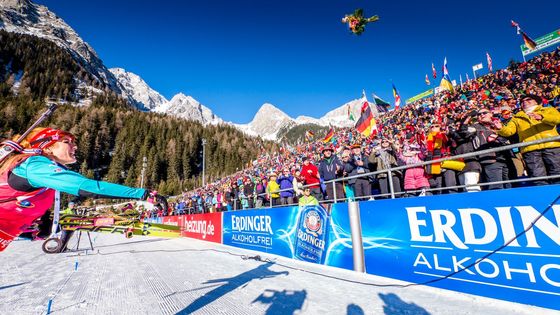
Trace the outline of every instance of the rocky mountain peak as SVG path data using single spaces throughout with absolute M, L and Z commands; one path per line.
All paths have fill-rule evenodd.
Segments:
M 108 70 L 91 46 L 84 41 L 70 26 L 44 6 L 35 4 L 28 0 L 0 0 L 0 28 L 4 29 L 9 32 L 19 33 L 31 35 L 49 40 L 68 51 L 84 68 L 101 82 L 105 84 L 113 91 L 119 93 L 121 92 L 114 77 Z
M 276 121 L 293 120 L 287 114 L 273 105 L 269 103 L 264 103 L 260 108 L 255 115 L 252 123 L 254 122 L 274 120 Z
M 168 102 L 166 98 L 156 91 L 151 88 L 140 76 L 121 68 L 112 68 L 108 70 L 115 76 L 124 95 L 123 96 L 127 97 L 131 103 L 141 110 L 148 111 L 159 107 Z

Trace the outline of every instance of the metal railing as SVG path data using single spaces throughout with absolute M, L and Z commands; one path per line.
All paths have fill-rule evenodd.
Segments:
M 440 163 L 444 161 L 469 158 L 487 154 L 499 152 L 550 142 L 560 141 L 560 136 L 557 136 L 548 138 L 513 144 L 452 156 L 445 157 L 413 164 L 399 166 L 361 174 L 339 178 L 323 182 L 326 185 L 333 185 L 333 199 L 323 200 L 319 200 L 319 203 L 328 203 L 344 201 L 351 201 L 357 199 L 369 199 L 377 197 L 389 197 L 394 200 L 397 195 L 404 195 L 414 193 L 438 191 L 460 189 L 475 186 L 488 186 L 498 184 L 518 183 L 560 178 L 560 175 L 545 176 L 539 177 L 531 177 L 501 181 L 487 182 L 478 183 L 473 185 L 459 185 L 433 188 L 410 190 L 402 192 L 395 192 L 393 185 L 393 172 L 406 170 L 411 168 L 422 167 L 436 163 Z M 350 198 L 337 198 L 337 194 L 336 183 L 348 181 L 350 179 L 366 178 L 378 175 L 386 173 L 390 192 L 385 194 L 372 194 L 365 196 Z M 276 205 L 273 206 L 272 202 L 271 193 L 262 193 L 255 196 L 268 196 L 268 208 L 295 205 L 298 203 Z M 275 194 L 287 191 L 294 192 L 295 197 L 295 188 L 288 188 L 271 192 Z M 312 185 L 304 185 L 303 188 L 317 186 L 317 184 Z
M 397 196 L 428 192 L 454 190 L 458 190 L 474 186 L 488 186 L 492 185 L 538 181 L 560 178 L 560 175 L 556 175 L 537 177 L 530 177 L 507 180 L 503 181 L 483 182 L 471 185 L 460 185 L 421 189 L 409 190 L 400 192 L 396 192 L 392 181 L 393 172 L 400 171 L 405 171 L 411 168 L 422 167 L 436 163 L 440 163 L 444 161 L 469 158 L 487 154 L 499 152 L 550 142 L 560 141 L 560 136 L 557 136 L 548 138 L 513 144 L 452 156 L 445 157 L 413 164 L 399 166 L 371 172 L 324 181 L 322 184 L 327 185 L 332 185 L 333 198 L 318 200 L 319 203 L 332 203 L 353 201 L 359 199 L 365 200 L 383 197 L 389 197 L 394 200 Z M 383 173 L 387 174 L 387 180 L 389 188 L 389 192 L 384 194 L 372 194 L 364 196 L 350 198 L 346 197 L 340 198 L 337 195 L 336 183 L 343 183 L 351 179 L 366 178 L 372 177 Z M 277 194 L 288 191 L 293 193 L 296 198 L 296 188 L 279 189 L 273 192 L 268 192 L 255 195 L 254 199 L 261 197 L 263 201 L 263 209 L 265 204 L 269 208 L 298 205 L 298 203 L 283 204 L 273 205 L 273 199 L 270 194 Z M 303 185 L 302 189 L 309 187 L 321 187 L 321 183 L 311 185 Z M 241 200 L 231 200 L 236 203 Z M 245 209 L 233 209 L 236 211 Z

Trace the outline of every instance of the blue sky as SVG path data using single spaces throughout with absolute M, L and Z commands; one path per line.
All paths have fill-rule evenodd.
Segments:
M 141 76 L 149 85 L 169 99 L 175 94 L 181 92 L 192 96 L 225 120 L 241 123 L 249 122 L 264 102 L 272 103 L 293 117 L 304 115 L 317 117 L 361 95 L 364 88 L 370 97 L 372 92 L 393 103 L 391 83 L 395 84 L 404 100 L 428 89 L 423 79 L 429 73 L 433 88 L 435 83 L 431 76 L 431 62 L 437 66 L 439 82 L 443 60 L 447 56 L 450 77 L 459 81 L 459 74 L 472 76 L 472 65 L 483 61 L 486 67 L 485 52 L 489 52 L 493 59 L 494 68 L 504 68 L 511 59 L 522 60 L 519 46 L 523 41 L 509 24 L 512 18 L 534 39 L 560 27 L 556 14 L 546 14 L 560 11 L 560 1 L 478 1 L 410 1 L 364 1 L 342 0 L 328 1 L 308 0 L 230 1 L 220 0 L 186 1 L 106 0 L 82 1 L 37 0 L 62 18 L 92 45 L 107 67 L 122 67 Z M 368 25 L 363 36 L 351 35 L 340 19 L 357 8 L 363 8 L 367 15 L 379 15 L 381 21 Z

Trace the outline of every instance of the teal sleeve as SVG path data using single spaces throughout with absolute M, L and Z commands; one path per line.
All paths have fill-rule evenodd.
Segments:
M 72 195 L 96 198 L 112 198 L 135 199 L 140 199 L 145 195 L 146 189 L 135 188 L 101 181 L 92 180 L 83 176 L 80 174 L 62 167 L 44 156 L 34 156 L 27 159 L 12 171 L 16 175 L 25 178 L 32 186 L 37 188 L 44 187 L 55 189 Z

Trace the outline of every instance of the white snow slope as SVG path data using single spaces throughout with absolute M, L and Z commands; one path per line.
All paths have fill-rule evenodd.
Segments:
M 45 314 L 51 299 L 51 314 L 354 314 L 532 314 L 554 314 L 550 310 L 428 287 L 397 288 L 376 286 L 371 284 L 405 284 L 400 281 L 311 264 L 260 253 L 264 261 L 242 259 L 242 255 L 249 257 L 258 253 L 185 238 L 170 240 L 144 237 L 124 238 L 120 235 L 92 234 L 95 249 L 93 253 L 77 252 L 49 255 L 41 253 L 41 242 L 15 241 L 0 256 L 0 314 Z

